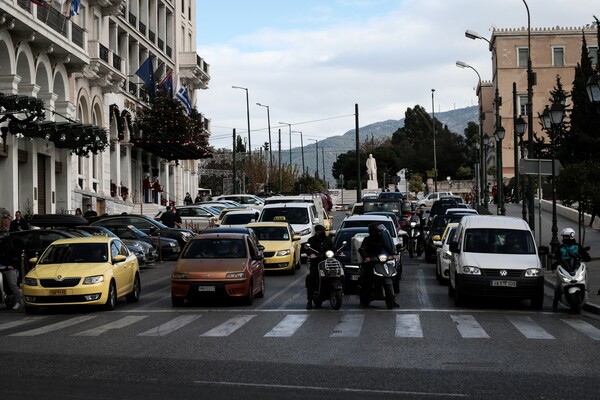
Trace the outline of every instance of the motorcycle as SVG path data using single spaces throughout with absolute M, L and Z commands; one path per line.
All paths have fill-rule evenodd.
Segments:
M 15 306 L 16 302 L 15 298 L 8 284 L 5 280 L 4 276 L 1 272 L 7 268 L 6 266 L 0 265 L 0 305 L 3 304 L 9 309 L 11 309 Z
M 423 243 L 424 239 L 422 236 L 422 231 L 420 227 L 417 222 L 411 221 L 410 226 L 408 233 L 408 252 L 411 259 L 416 254 L 418 258 L 422 255 L 424 246 Z
M 325 300 L 329 299 L 332 309 L 337 310 L 341 309 L 343 298 L 343 283 L 345 279 L 343 265 L 335 256 L 343 249 L 347 242 L 345 240 L 339 250 L 335 252 L 331 250 L 326 251 L 324 255 L 320 254 L 307 243 L 305 246 L 306 251 L 316 255 L 317 259 L 322 258 L 322 260 L 318 260 L 318 278 L 314 286 L 313 301 L 316 307 L 320 307 Z M 307 275 L 306 287 L 308 288 L 308 280 L 311 275 Z M 309 258 L 309 262 L 314 262 Z
M 568 307 L 574 314 L 579 314 L 587 299 L 587 268 L 581 257 L 572 257 L 568 260 L 564 260 L 558 265 L 556 270 L 557 280 L 557 284 L 552 305 L 553 311 L 557 310 L 559 301 Z M 590 247 L 585 247 L 582 251 L 587 252 Z
M 360 267 L 360 274 L 359 283 L 361 286 L 359 293 L 360 301 L 361 305 L 368 306 L 372 301 L 379 300 L 385 300 L 387 309 L 391 309 L 397 305 L 395 301 L 395 294 L 393 284 L 394 277 L 397 275 L 394 258 L 382 253 L 375 258 L 368 262 L 363 262 Z M 367 273 L 366 268 L 372 268 L 372 276 L 370 282 L 365 282 Z

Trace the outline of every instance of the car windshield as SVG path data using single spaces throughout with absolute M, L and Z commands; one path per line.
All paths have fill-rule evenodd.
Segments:
M 132 225 L 128 225 L 127 228 L 128 228 L 138 236 L 138 237 L 145 238 L 149 237 L 149 235 Z
M 361 227 L 367 227 L 373 223 L 379 223 L 383 224 L 390 233 L 393 236 L 396 231 L 392 220 L 390 219 L 384 221 L 364 220 L 351 220 L 342 222 L 342 228 Z
M 51 245 L 39 261 L 38 264 L 53 264 L 76 263 L 95 263 L 108 261 L 108 246 L 104 243 L 75 243 L 73 244 L 63 244 Z
M 263 209 L 263 213 L 260 221 L 272 222 L 270 221 L 281 222 L 287 222 L 290 224 L 306 224 L 310 223 L 308 212 L 308 208 L 282 207 L 275 208 L 271 208 Z
M 270 241 L 290 241 L 290 236 L 287 228 L 283 227 L 251 227 L 256 233 L 258 237 L 259 241 L 267 240 Z
M 465 252 L 480 253 L 513 254 L 536 254 L 534 241 L 530 232 L 526 230 L 513 230 L 497 228 L 498 229 L 467 229 L 465 235 Z
M 402 201 L 387 201 L 383 202 L 371 201 L 366 201 L 363 205 L 363 212 L 386 211 L 395 213 L 399 214 L 401 213 L 401 209 Z
M 244 214 L 237 214 L 227 213 L 223 218 L 221 222 L 222 225 L 245 225 L 255 220 L 256 216 L 254 213 Z
M 237 239 L 207 238 L 207 239 L 192 240 L 179 258 L 186 259 L 201 259 L 246 258 L 246 251 L 243 239 Z M 227 266 L 223 265 L 224 269 Z

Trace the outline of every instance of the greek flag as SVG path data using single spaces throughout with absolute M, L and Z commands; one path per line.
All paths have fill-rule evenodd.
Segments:
M 180 101 L 186 110 L 186 111 L 188 115 L 191 111 L 192 107 L 192 103 L 189 94 L 187 86 L 184 84 L 177 92 L 175 96 L 176 99 Z

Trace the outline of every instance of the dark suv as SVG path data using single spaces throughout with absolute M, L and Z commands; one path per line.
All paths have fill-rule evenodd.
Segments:
M 106 215 L 90 218 L 91 225 L 96 226 L 123 225 L 132 225 L 148 235 L 153 236 L 159 234 L 163 237 L 169 238 L 177 240 L 181 248 L 194 236 L 194 232 L 188 229 L 176 228 L 170 228 L 158 221 L 144 215 L 126 214 L 119 215 Z

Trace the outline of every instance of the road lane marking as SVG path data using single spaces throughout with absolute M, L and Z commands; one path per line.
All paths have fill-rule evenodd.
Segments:
M 222 324 L 206 332 L 199 336 L 208 337 L 225 337 L 230 335 L 236 331 L 257 315 L 241 315 L 236 317 L 235 317 L 228 320 Z
M 293 315 L 288 315 L 281 321 L 270 331 L 263 337 L 291 337 L 303 324 L 307 320 L 309 316 L 308 314 L 291 314 Z
M 300 274 L 300 276 L 283 289 L 275 293 L 276 294 L 269 295 L 269 298 L 261 303 L 255 310 L 262 310 L 280 296 L 286 292 L 291 288 L 295 286 L 301 281 L 306 280 L 306 273 Z M 293 296 L 291 300 L 290 298 L 277 308 L 280 310 L 285 309 L 290 302 L 294 300 L 296 296 Z M 296 272 L 303 271 L 306 269 L 302 268 Z
M 485 338 L 489 339 L 490 337 L 487 333 L 475 319 L 472 315 L 449 315 L 454 322 L 460 334 L 464 338 Z
M 417 271 L 417 283 L 416 287 L 417 293 L 417 297 L 420 305 L 425 308 L 434 308 L 429 297 L 426 284 L 426 279 L 429 279 L 425 275 L 423 270 L 420 267 Z
M 39 328 L 21 332 L 10 335 L 8 336 L 36 336 L 55 331 L 78 324 L 92 319 L 97 316 L 86 315 L 88 316 L 80 316 L 72 318 L 56 323 L 44 326 Z
M 334 329 L 334 330 L 330 337 L 358 337 L 361 332 L 365 316 L 364 314 L 343 314 L 339 322 Z
M 521 316 L 508 316 L 507 318 L 519 332 L 528 339 L 555 339 L 555 338 L 533 321 L 531 317 Z
M 581 333 L 589 337 L 594 340 L 600 340 L 600 330 L 597 328 L 586 322 L 581 320 L 563 319 L 562 321 L 566 323 Z
M 128 316 L 117 320 L 88 330 L 73 334 L 72 336 L 98 336 L 110 330 L 119 329 L 124 327 L 138 322 L 148 317 L 149 316 Z
M 149 330 L 138 334 L 138 336 L 165 336 L 191 323 L 197 319 L 201 317 L 201 315 L 182 315 Z
M 420 321 L 418 314 L 402 314 L 396 316 L 396 320 L 395 337 L 414 338 L 423 338 L 423 333 Z
M 6 323 L 0 324 L 0 331 L 5 330 L 6 330 L 19 326 L 33 322 L 43 319 L 45 317 L 26 317 L 22 319 Z

